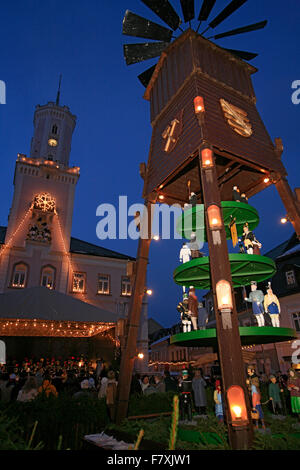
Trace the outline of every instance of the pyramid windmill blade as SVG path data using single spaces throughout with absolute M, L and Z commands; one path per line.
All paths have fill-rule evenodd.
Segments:
M 248 1 L 246 0 L 232 0 L 230 4 L 222 10 L 220 14 L 209 23 L 209 26 L 214 29 L 217 26 L 232 14 L 244 4 Z
M 199 14 L 198 20 L 201 21 L 206 21 L 208 18 L 216 2 L 216 0 L 204 0 Z
M 138 75 L 138 78 L 146 89 L 151 79 L 157 64 L 155 64 L 155 65 L 144 71 L 142 74 Z
M 180 0 L 181 6 L 182 11 L 185 23 L 186 22 L 188 22 L 194 19 L 195 17 L 195 13 L 194 0 Z
M 144 4 L 160 17 L 172 30 L 176 30 L 179 26 L 181 22 L 180 18 L 168 0 L 141 0 Z
M 127 10 L 124 17 L 123 22 L 123 28 L 122 33 L 125 35 L 150 39 L 163 41 L 170 42 L 172 37 L 173 31 L 148 20 Z
M 123 46 L 124 50 L 124 55 L 127 65 L 130 65 L 159 56 L 160 56 L 163 51 L 170 43 L 164 42 L 159 42 L 157 43 L 148 43 L 126 44 Z
M 247 61 L 250 60 L 251 60 L 258 56 L 258 54 L 256 53 L 249 52 L 245 51 L 235 50 L 223 48 L 225 50 L 242 59 Z
M 266 26 L 267 22 L 267 20 L 261 22 L 250 25 L 243 27 L 238 28 L 219 34 L 218 34 L 207 39 L 219 39 L 224 37 L 233 36 L 239 34 L 241 34 L 262 29 Z

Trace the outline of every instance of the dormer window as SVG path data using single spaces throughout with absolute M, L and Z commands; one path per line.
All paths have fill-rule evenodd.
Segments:
M 286 274 L 286 280 L 288 287 L 292 287 L 296 285 L 296 279 L 294 270 L 288 270 L 290 271 L 286 271 L 285 276 Z

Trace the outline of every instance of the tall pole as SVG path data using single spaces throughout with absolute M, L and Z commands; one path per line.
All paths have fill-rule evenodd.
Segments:
M 238 325 L 238 319 L 234 296 L 226 236 L 221 207 L 221 201 L 214 156 L 211 149 L 212 160 L 209 168 L 205 168 L 202 162 L 202 149 L 199 154 L 199 165 L 201 182 L 205 212 L 210 263 L 211 287 L 213 295 L 216 320 L 217 337 L 218 343 L 218 352 L 222 375 L 225 411 L 228 428 L 229 441 L 233 449 L 250 449 L 253 438 L 253 431 L 251 418 L 250 403 L 246 383 L 245 369 L 242 354 L 241 342 Z M 241 426 L 234 426 L 230 411 L 229 403 L 227 399 L 227 391 L 233 385 L 240 386 L 243 390 L 247 409 L 248 423 Z M 222 280 L 230 284 L 232 303 L 232 309 L 219 310 L 219 305 L 217 299 L 217 291 L 216 289 L 217 283 Z M 219 208 L 220 220 L 218 230 L 211 230 L 211 222 L 209 218 L 209 208 L 212 206 Z M 204 147 L 211 148 L 208 143 L 204 143 Z
M 123 351 L 121 359 L 120 372 L 118 384 L 116 419 L 118 425 L 126 418 L 127 414 L 131 383 L 134 364 L 137 354 L 137 342 L 143 298 L 145 294 L 145 286 L 150 244 L 151 242 L 151 204 L 146 202 L 143 217 L 145 224 L 141 224 L 141 238 L 139 239 L 135 273 L 132 293 L 129 307 L 129 311 L 127 325 L 127 334 L 126 345 Z

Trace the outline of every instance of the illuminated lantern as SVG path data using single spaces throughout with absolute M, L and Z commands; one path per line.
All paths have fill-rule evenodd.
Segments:
M 211 230 L 215 230 L 223 228 L 222 227 L 222 225 L 221 212 L 219 207 L 215 205 L 210 205 L 207 210 L 208 216 L 209 226 Z
M 195 114 L 197 115 L 201 113 L 205 112 L 204 102 L 203 98 L 204 97 L 198 96 L 194 98 L 194 106 Z
M 229 407 L 231 417 L 232 425 L 235 426 L 243 426 L 249 423 L 246 404 L 245 399 L 244 391 L 241 386 L 233 385 L 227 391 L 227 399 Z
M 281 222 L 282 224 L 286 224 L 288 222 L 288 218 L 287 217 L 283 217 L 282 219 L 281 217 Z
M 138 357 L 139 359 L 143 359 L 144 358 L 144 354 L 140 352 L 139 354 L 138 352 Z
M 147 289 L 146 291 L 147 295 L 151 296 L 153 292 L 151 289 Z
M 224 280 L 220 280 L 216 285 L 216 289 L 217 301 L 219 310 L 230 309 L 232 310 L 233 308 L 231 289 L 230 283 L 228 281 Z
M 202 167 L 205 168 L 210 168 L 214 166 L 213 155 L 213 151 L 209 148 L 203 148 L 201 151 Z
M 265 177 L 263 181 L 264 181 L 265 184 L 269 183 L 270 179 L 269 177 Z

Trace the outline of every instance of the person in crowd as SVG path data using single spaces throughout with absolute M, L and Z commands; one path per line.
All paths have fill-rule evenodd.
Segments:
M 150 378 L 146 375 L 142 377 L 141 387 L 142 389 L 142 393 L 144 394 L 146 389 L 150 386 L 149 379 Z
M 115 371 L 112 370 L 108 371 L 107 376 L 108 381 L 107 382 L 105 398 L 106 398 L 106 405 L 107 407 L 110 420 L 113 422 L 115 421 L 116 404 L 117 390 L 117 382 L 115 376 Z
M 32 400 L 35 399 L 38 394 L 37 385 L 35 377 L 31 376 L 29 377 L 28 377 L 24 385 L 19 392 L 17 397 L 17 401 L 23 402 L 27 402 Z
M 58 393 L 55 387 L 52 383 L 52 380 L 50 375 L 49 375 L 44 378 L 42 386 L 38 388 L 38 393 L 40 394 L 44 394 L 47 398 L 50 396 L 58 397 Z
M 81 388 L 80 390 L 74 393 L 73 398 L 78 399 L 78 398 L 87 397 L 91 397 L 92 395 L 88 379 L 83 379 L 80 384 Z
M 214 398 L 215 406 L 215 414 L 219 422 L 223 422 L 224 420 L 223 403 L 222 396 L 221 383 L 219 379 L 218 378 L 215 382 Z
M 130 393 L 133 394 L 137 395 L 141 395 L 142 393 L 141 381 L 140 376 L 139 374 L 133 374 L 132 378 L 131 387 Z
M 145 394 L 143 395 L 149 395 L 155 393 L 157 393 L 157 391 L 154 379 L 151 375 L 150 378 L 148 376 L 148 385 L 145 389 L 143 393 Z
M 98 394 L 98 398 L 100 399 L 106 396 L 106 390 L 108 379 L 107 377 L 102 377 L 100 380 L 100 385 Z
M 295 369 L 291 368 L 289 370 L 289 375 L 287 385 L 287 387 L 290 392 L 291 402 L 291 406 L 292 412 L 296 414 L 298 418 L 298 419 L 300 423 L 300 378 Z
M 154 376 L 155 388 L 158 393 L 165 393 L 166 389 L 166 386 L 163 377 L 160 375 L 156 375 Z
M 202 375 L 200 370 L 196 370 L 194 376 L 192 380 L 192 387 L 194 395 L 194 400 L 196 411 L 201 414 L 201 415 L 206 414 L 207 400 L 206 395 L 206 383 Z
M 276 376 L 272 375 L 270 375 L 270 382 L 268 386 L 269 399 L 271 400 L 272 410 L 274 414 L 278 414 L 278 410 L 281 414 L 282 408 L 282 406 L 280 394 L 283 393 L 283 389 L 280 389 L 280 387 L 277 381 Z
M 165 374 L 165 382 L 166 392 L 172 391 L 176 392 L 178 387 L 177 382 L 177 380 L 171 376 L 170 372 L 167 370 L 166 369 L 164 376 Z
M 1 374 L 0 381 L 0 398 L 1 402 L 5 403 L 9 403 L 11 398 L 11 392 L 12 388 L 14 385 L 12 382 L 10 386 L 8 386 L 9 382 L 9 374 L 6 372 L 5 372 Z
M 264 416 L 261 403 L 261 398 L 260 393 L 256 386 L 253 383 L 251 386 L 252 408 L 256 411 L 257 418 L 255 418 L 255 425 L 258 430 L 258 423 L 260 419 L 262 426 L 263 429 L 265 429 Z

